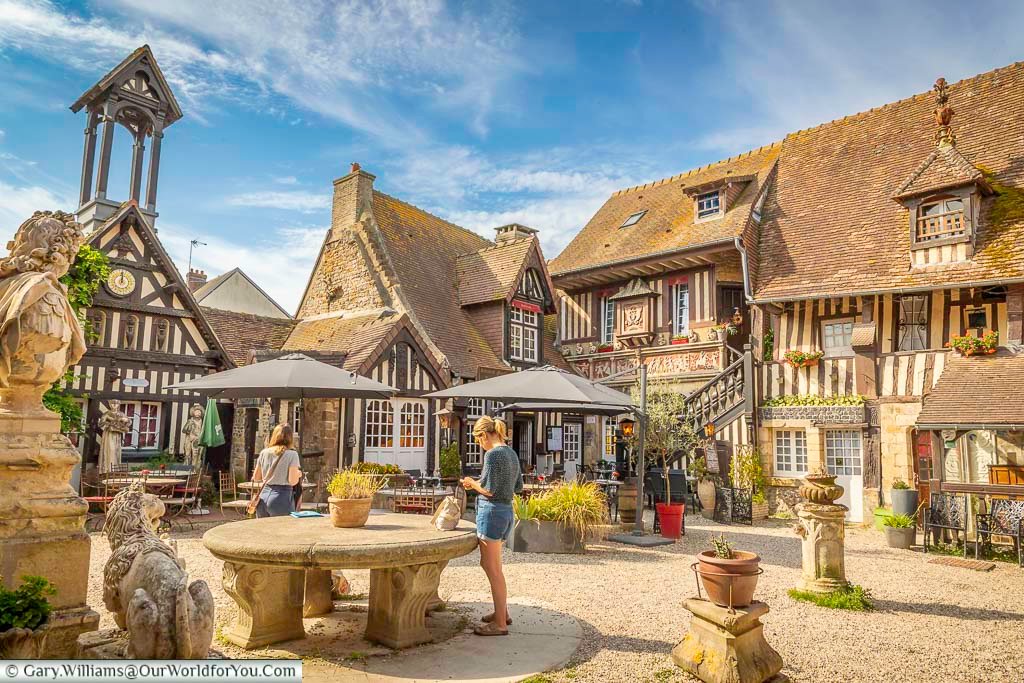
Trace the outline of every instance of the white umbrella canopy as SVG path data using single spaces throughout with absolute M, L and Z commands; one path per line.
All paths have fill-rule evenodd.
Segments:
M 429 398 L 475 398 L 514 402 L 575 404 L 599 404 L 607 406 L 620 406 L 631 412 L 636 407 L 628 395 L 553 366 L 542 366 L 460 385 L 428 394 Z
M 390 398 L 398 391 L 394 388 L 346 370 L 340 369 L 301 354 L 289 354 L 275 359 L 232 369 L 173 385 L 169 388 L 191 391 L 212 397 L 227 398 L 269 398 L 292 399 L 315 398 Z

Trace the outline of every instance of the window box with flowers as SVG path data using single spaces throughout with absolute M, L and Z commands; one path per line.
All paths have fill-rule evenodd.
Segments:
M 686 344 L 690 342 L 690 338 L 688 334 L 674 334 L 670 340 L 670 344 L 675 345 Z
M 605 353 L 610 352 L 614 350 L 614 345 L 610 343 L 603 343 L 598 345 L 597 350 L 598 353 Z
M 991 354 L 995 353 L 998 342 L 998 333 L 994 331 L 989 331 L 980 337 L 968 336 L 969 335 L 957 336 L 953 336 L 947 346 L 957 350 L 962 356 L 970 356 Z
M 817 365 L 819 361 L 825 354 L 821 351 L 804 352 L 795 350 L 785 352 L 784 357 L 785 361 L 794 367 L 812 367 Z

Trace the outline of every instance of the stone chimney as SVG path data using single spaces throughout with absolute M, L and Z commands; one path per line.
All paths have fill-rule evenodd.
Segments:
M 508 241 L 526 238 L 538 233 L 538 230 L 517 223 L 513 223 L 496 228 L 496 243 L 502 243 Z
M 203 271 L 195 269 L 190 269 L 187 276 L 187 285 L 190 292 L 194 292 L 207 283 L 207 274 Z
M 332 208 L 332 240 L 340 238 L 341 233 L 350 229 L 355 222 L 359 220 L 363 210 L 371 208 L 374 176 L 362 170 L 358 163 L 352 162 L 350 169 L 350 173 L 334 181 L 334 192 Z

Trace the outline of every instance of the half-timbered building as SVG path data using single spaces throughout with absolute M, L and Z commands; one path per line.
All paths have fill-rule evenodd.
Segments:
M 159 452 L 180 453 L 180 430 L 194 397 L 168 387 L 173 384 L 234 366 L 160 241 L 155 228 L 157 179 L 162 132 L 181 117 L 181 112 L 148 46 L 140 47 L 76 101 L 72 111 L 86 110 L 88 119 L 85 137 L 80 205 L 77 216 L 86 231 L 88 244 L 108 256 L 111 271 L 85 314 L 89 324 L 88 352 L 73 369 L 73 379 L 68 387 L 83 405 L 86 423 L 83 456 L 87 467 L 96 460 L 99 446 L 98 419 L 113 398 L 121 401 L 121 408 L 132 420 L 132 430 L 125 436 L 123 458 L 143 460 Z M 107 186 L 115 128 L 118 124 L 128 129 L 134 141 L 127 201 L 117 202 L 109 199 Z M 141 190 L 146 140 L 152 140 L 145 200 Z M 102 139 L 97 159 L 97 127 L 102 127 Z

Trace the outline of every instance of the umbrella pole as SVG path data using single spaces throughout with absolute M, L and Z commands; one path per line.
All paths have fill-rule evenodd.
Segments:
M 640 536 L 644 535 L 644 523 L 643 519 L 644 503 L 645 448 L 645 441 L 647 422 L 646 404 L 647 400 L 647 367 L 644 363 L 639 366 L 640 382 L 640 405 L 638 445 L 637 470 L 637 511 L 633 535 Z

